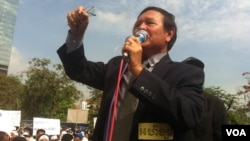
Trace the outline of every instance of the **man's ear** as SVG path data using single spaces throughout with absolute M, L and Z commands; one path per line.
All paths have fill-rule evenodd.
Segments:
M 166 35 L 166 42 L 170 42 L 170 41 L 174 35 L 175 34 L 175 30 L 173 29 L 170 30 L 165 33 Z

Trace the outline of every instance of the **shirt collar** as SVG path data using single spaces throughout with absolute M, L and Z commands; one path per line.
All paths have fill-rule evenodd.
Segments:
M 146 60 L 144 61 L 148 61 L 148 62 L 150 66 L 150 67 L 154 67 L 156 63 L 157 64 L 167 53 L 160 53 L 155 55 L 154 55 L 149 58 Z

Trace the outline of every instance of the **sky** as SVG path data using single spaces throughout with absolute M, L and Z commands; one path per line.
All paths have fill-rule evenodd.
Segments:
M 94 6 L 94 12 L 97 16 L 91 16 L 89 25 L 84 38 L 85 52 L 89 60 L 106 62 L 113 57 L 121 54 L 121 48 L 126 37 L 131 35 L 132 27 L 139 12 L 148 6 L 157 6 L 165 9 L 175 15 L 177 25 L 178 29 L 177 34 L 177 40 L 174 46 L 169 53 L 173 61 L 181 61 L 191 56 L 199 59 L 203 61 L 205 65 L 205 87 L 217 86 L 228 92 L 233 94 L 240 90 L 242 86 L 247 84 L 247 81 L 242 74 L 245 72 L 250 72 L 249 58 L 250 54 L 250 1 L 244 0 L 190 0 L 186 1 L 180 0 L 59 0 L 20 0 L 13 41 L 12 53 L 10 61 L 9 74 L 16 75 L 27 69 L 29 61 L 33 58 L 46 58 L 51 60 L 52 64 L 60 64 L 61 62 L 56 52 L 57 50 L 65 41 L 67 34 L 69 28 L 67 24 L 66 16 L 68 12 L 75 9 L 80 5 L 87 7 Z

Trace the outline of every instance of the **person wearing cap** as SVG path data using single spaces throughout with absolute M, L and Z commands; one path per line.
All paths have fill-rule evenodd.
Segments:
M 36 141 L 50 141 L 50 139 L 48 135 L 46 134 L 41 134 L 37 137 Z
M 56 135 L 51 135 L 50 137 L 50 141 L 58 141 L 58 136 Z
M 73 141 L 82 141 L 83 137 L 84 136 L 80 133 L 74 133 L 73 136 L 73 138 L 74 136 Z
M 191 130 L 188 131 L 186 135 L 192 141 L 221 141 L 222 139 L 222 129 L 221 129 L 223 124 L 228 124 L 228 117 L 226 108 L 223 101 L 218 97 L 206 91 L 203 92 L 203 93 L 205 101 L 204 100 L 204 105 L 203 110 L 204 108 L 204 113 L 200 122 L 196 127 Z M 201 69 L 204 69 L 204 65 L 202 61 L 197 58 L 193 57 L 190 57 L 184 60 L 183 61 L 183 62 L 188 64 L 193 65 Z

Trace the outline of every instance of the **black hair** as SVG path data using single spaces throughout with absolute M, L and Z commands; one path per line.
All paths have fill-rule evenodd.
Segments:
M 44 129 L 38 129 L 36 132 L 37 135 L 39 132 L 43 132 L 46 133 Z
M 12 141 L 27 141 L 25 137 L 19 136 L 15 136 L 17 137 L 14 137 Z
M 63 134 L 62 139 L 61 137 L 61 141 L 71 141 L 73 139 L 73 135 L 69 134 Z
M 8 134 L 7 133 L 3 131 L 0 131 L 0 141 L 3 141 L 4 135 Z

